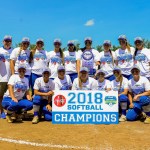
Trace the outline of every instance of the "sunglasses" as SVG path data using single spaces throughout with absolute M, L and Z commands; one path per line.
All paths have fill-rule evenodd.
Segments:
M 27 71 L 24 69 L 19 69 L 18 72 L 22 72 L 25 73 Z
M 47 72 L 42 73 L 45 74 L 50 74 L 50 73 L 46 71 Z
M 86 42 L 85 40 L 85 44 L 89 43 L 90 45 L 92 42 L 87 40 Z
M 31 43 L 27 42 L 23 42 L 23 45 L 29 45 Z
M 65 70 L 60 70 L 57 72 L 65 72 Z
M 8 43 L 13 41 L 10 40 L 3 40 Z
M 126 43 L 126 41 L 124 40 L 119 40 L 119 43 Z
M 139 73 L 139 71 L 137 70 L 133 70 L 132 73 Z

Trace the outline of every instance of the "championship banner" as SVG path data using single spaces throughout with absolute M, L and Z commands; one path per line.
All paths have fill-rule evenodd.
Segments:
M 55 124 L 118 124 L 118 92 L 114 91 L 105 92 L 97 91 L 86 91 L 88 90 L 83 91 L 63 90 L 65 91 L 62 90 L 58 91 L 54 91 L 53 99 L 52 116 L 52 123 Z

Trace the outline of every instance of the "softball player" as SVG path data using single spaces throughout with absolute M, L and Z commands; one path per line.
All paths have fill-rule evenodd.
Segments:
M 105 71 L 105 78 L 111 81 L 115 79 L 114 74 L 113 76 L 114 61 L 116 59 L 115 54 L 115 52 L 111 51 L 111 42 L 109 40 L 105 40 L 103 43 L 104 51 L 100 52 L 100 68 L 104 69 Z
M 125 35 L 120 35 L 118 39 L 120 44 L 121 48 L 120 48 L 115 51 L 116 57 L 116 62 L 115 60 L 116 65 L 117 65 L 121 68 L 122 74 L 125 77 L 129 80 L 132 78 L 131 72 L 131 68 L 133 67 L 134 62 L 133 57 L 135 49 L 132 47 L 130 47 L 127 41 L 127 39 Z
M 143 120 L 144 119 L 145 119 L 144 123 L 150 124 L 150 83 L 146 77 L 140 75 L 140 69 L 136 64 L 131 70 L 132 76 L 133 74 L 133 79 L 129 80 L 129 92 L 128 96 L 131 103 L 130 104 L 130 108 L 127 113 L 127 120 L 133 121 L 137 119 L 138 117 Z
M 61 40 L 59 39 L 55 39 L 54 42 L 54 47 L 55 47 L 54 51 L 50 51 L 47 55 L 48 59 L 49 67 L 51 70 L 51 74 L 50 78 L 53 79 L 57 77 L 57 69 L 59 65 L 64 65 L 64 56 L 63 52 L 61 48 Z
M 4 93 L 6 92 L 7 88 L 7 84 L 10 77 L 10 54 L 11 54 L 13 49 L 11 47 L 12 41 L 12 37 L 10 35 L 6 35 L 5 37 L 4 35 L 3 43 L 3 47 L 0 48 L 0 118 L 1 118 L 5 119 L 6 117 L 5 113 L 3 111 L 2 105 L 1 105 Z
M 40 109 L 42 114 L 43 112 L 45 120 L 50 121 L 52 120 L 52 99 L 53 91 L 55 87 L 55 85 L 53 81 L 54 80 L 49 79 L 49 78 L 51 74 L 51 70 L 49 68 L 45 68 L 42 73 L 42 77 L 40 77 L 35 80 L 34 89 L 34 94 L 35 94 L 33 99 L 33 103 L 34 117 L 32 121 L 33 124 L 37 124 L 39 121 L 40 113 Z
M 29 44 L 30 46 L 30 42 L 29 38 L 25 37 L 22 40 L 21 46 L 14 49 L 11 54 L 10 57 L 10 64 L 11 74 L 14 75 L 12 74 L 17 74 L 18 72 L 18 66 L 21 64 L 25 64 L 26 66 L 26 70 L 25 77 L 27 77 L 30 81 L 31 70 L 30 63 L 29 65 L 30 50 L 28 50 Z
M 69 75 L 65 75 L 65 67 L 61 65 L 60 67 L 59 65 L 57 70 L 58 78 L 57 76 L 54 80 L 55 86 L 55 90 L 71 90 L 72 84 L 71 80 Z
M 121 68 L 120 68 L 117 66 L 116 66 L 113 71 L 114 77 L 115 75 L 115 80 L 111 81 L 111 84 L 112 90 L 117 91 L 118 91 L 118 93 L 119 106 L 121 117 L 119 119 L 120 122 L 122 122 L 126 121 L 126 116 L 127 106 L 129 105 L 129 101 L 127 96 L 128 92 L 128 80 L 124 77 L 123 76 L 121 73 Z
M 31 72 L 32 72 L 31 77 L 31 83 L 32 93 L 34 96 L 34 92 L 33 89 L 35 80 L 39 77 L 42 77 L 43 68 L 46 67 L 47 67 L 47 59 L 46 52 L 47 51 L 43 50 L 44 43 L 43 39 L 37 39 L 35 48 L 32 50 L 31 51 L 30 56 Z
M 68 51 L 65 51 L 64 54 L 64 58 L 65 66 L 66 74 L 70 76 L 72 83 L 76 77 L 77 79 L 77 56 L 78 52 L 76 52 L 76 48 L 73 41 L 68 41 Z
M 139 66 L 140 70 L 141 77 L 142 76 L 144 76 L 148 78 L 150 82 L 150 50 L 146 48 L 144 48 L 144 43 L 142 38 L 140 37 L 136 37 L 134 41 L 136 48 L 134 55 L 135 63 L 136 64 Z
M 26 66 L 24 65 L 19 65 L 18 68 L 18 74 L 15 74 L 11 76 L 8 82 L 8 89 L 4 95 L 2 103 L 2 105 L 7 111 L 7 113 L 6 118 L 9 123 L 11 123 L 13 122 L 13 118 L 12 120 L 11 116 L 14 113 L 16 113 L 16 121 L 22 121 L 21 116 L 21 114 L 25 111 L 31 110 L 33 105 L 32 106 L 31 97 L 29 94 L 29 82 L 27 78 L 25 78 Z M 23 95 L 26 95 L 26 99 L 22 98 L 25 96 Z
M 80 71 L 78 78 L 75 79 L 72 86 L 72 90 L 97 90 L 98 84 L 96 80 L 94 78 L 90 77 L 89 77 L 88 73 L 89 71 L 87 67 L 82 67 L 81 66 Z
M 80 67 L 87 67 L 89 71 L 90 72 L 88 72 L 90 76 L 92 76 L 96 73 L 97 65 L 100 65 L 99 58 L 99 52 L 91 47 L 92 45 L 92 40 L 89 36 L 87 39 L 86 37 L 84 41 L 85 43 L 85 47 L 82 49 L 78 51 L 77 64 L 77 69 L 79 74 L 80 71 Z
M 98 86 L 97 90 L 106 91 L 110 91 L 111 89 L 111 82 L 109 80 L 105 79 L 105 71 L 103 69 L 99 69 L 96 74 L 96 78 L 99 80 L 97 80 Z

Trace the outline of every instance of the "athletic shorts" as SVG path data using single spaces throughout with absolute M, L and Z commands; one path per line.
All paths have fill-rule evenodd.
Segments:
M 8 82 L 0 82 L 0 96 L 3 96 L 6 91 L 8 86 L 7 85 Z

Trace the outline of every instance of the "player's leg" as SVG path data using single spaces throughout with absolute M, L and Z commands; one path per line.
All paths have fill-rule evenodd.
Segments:
M 33 124 L 37 124 L 39 121 L 39 113 L 41 104 L 42 98 L 41 96 L 34 96 L 33 101 L 33 107 L 34 113 L 34 117 L 32 121 Z

